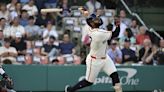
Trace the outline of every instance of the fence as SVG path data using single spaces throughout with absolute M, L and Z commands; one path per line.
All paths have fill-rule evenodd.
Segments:
M 77 65 L 79 66 L 71 65 L 22 65 L 6 65 L 4 66 L 3 66 L 6 71 L 12 78 L 14 82 L 14 86 L 15 90 L 20 91 L 63 91 L 65 86 L 65 85 L 69 84 L 73 85 L 74 84 L 85 77 L 85 66 L 83 65 Z M 163 69 L 164 71 L 164 66 L 118 66 L 117 68 L 119 73 L 121 82 L 123 86 L 124 91 L 132 91 L 134 92 L 139 91 L 150 91 L 148 92 L 155 90 L 164 90 L 164 74 Z M 112 85 L 111 80 L 108 76 L 103 73 L 100 73 L 100 74 L 97 78 L 93 86 L 83 89 L 83 91 L 112 91 Z

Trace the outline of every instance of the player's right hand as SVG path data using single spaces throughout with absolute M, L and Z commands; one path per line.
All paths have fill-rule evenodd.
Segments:
M 89 16 L 89 12 L 83 7 L 79 7 L 81 8 L 78 8 L 82 14 L 86 17 Z

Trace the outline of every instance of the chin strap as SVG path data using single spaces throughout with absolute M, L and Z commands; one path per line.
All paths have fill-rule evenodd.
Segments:
M 115 92 L 123 92 L 122 89 L 121 84 L 120 83 L 116 83 L 114 87 L 113 87 L 115 90 Z

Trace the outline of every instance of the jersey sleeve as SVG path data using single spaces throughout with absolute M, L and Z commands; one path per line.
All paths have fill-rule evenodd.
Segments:
M 85 39 L 88 34 L 90 29 L 89 25 L 86 24 L 83 28 L 82 26 L 82 39 L 81 39 L 82 41 L 83 43 Z

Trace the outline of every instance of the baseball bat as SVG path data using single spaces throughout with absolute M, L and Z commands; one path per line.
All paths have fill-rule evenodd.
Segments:
M 63 10 L 64 9 L 56 8 L 50 8 L 48 9 L 41 9 L 41 12 L 49 13 L 52 12 L 59 12 Z

